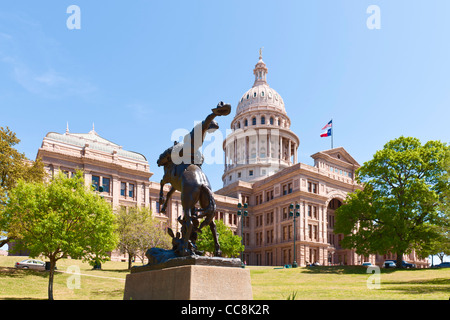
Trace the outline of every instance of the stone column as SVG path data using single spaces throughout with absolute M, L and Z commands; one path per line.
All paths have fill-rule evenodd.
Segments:
M 118 180 L 118 176 L 113 176 L 112 179 L 112 192 L 111 192 L 113 200 L 113 208 L 115 208 L 119 206 L 120 192 L 120 181 Z
M 291 164 L 291 139 L 289 139 L 288 142 L 288 163 Z

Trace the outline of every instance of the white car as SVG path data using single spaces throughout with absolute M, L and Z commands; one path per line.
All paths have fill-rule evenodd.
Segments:
M 16 262 L 15 267 L 21 269 L 30 269 L 41 270 L 45 270 L 45 262 L 39 260 L 33 259 L 27 259 L 20 262 Z

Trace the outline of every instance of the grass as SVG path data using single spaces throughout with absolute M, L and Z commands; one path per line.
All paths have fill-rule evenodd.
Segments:
M 373 274 L 368 274 L 366 268 L 359 266 L 345 266 L 343 267 L 326 267 L 283 269 L 275 269 L 271 267 L 250 267 L 254 299 L 271 300 L 289 299 L 304 300 L 336 300 L 340 299 L 365 300 L 423 300 L 427 299 L 438 300 L 448 300 L 450 296 L 450 269 L 410 269 L 406 270 L 380 269 L 380 289 L 368 289 L 367 281 Z
M 428 269 L 406 270 L 381 269 L 380 280 L 380 289 L 367 289 L 367 279 L 372 275 L 366 273 L 365 267 L 328 267 L 277 269 L 273 267 L 263 267 L 249 266 L 253 291 L 254 300 L 303 300 L 316 299 L 320 300 L 349 299 L 415 300 L 419 299 L 448 300 L 450 296 L 450 269 Z M 122 300 L 125 283 L 125 278 L 128 273 L 126 262 L 107 262 L 102 264 L 102 270 L 92 270 L 91 266 L 78 260 L 62 259 L 57 263 L 58 271 L 55 275 L 54 286 L 54 300 Z M 26 257 L 8 257 L 0 256 L 0 299 L 47 299 L 48 272 L 43 271 L 21 270 L 14 268 L 14 263 Z M 71 265 L 80 268 L 80 289 L 70 289 L 66 283 L 73 284 L 74 274 L 62 273 Z

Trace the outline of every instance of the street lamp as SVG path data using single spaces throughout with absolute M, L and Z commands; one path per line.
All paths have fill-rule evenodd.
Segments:
M 237 206 L 238 208 L 237 214 L 238 216 L 242 216 L 241 219 L 241 241 L 242 245 L 244 245 L 243 240 L 243 223 L 244 217 L 247 217 L 248 215 L 248 211 L 246 210 L 241 210 L 242 206 L 241 202 L 240 204 L 239 202 Z M 243 251 L 241 251 L 241 267 L 245 269 L 245 265 L 243 259 Z M 246 209 L 247 209 L 248 205 L 247 203 L 244 203 L 243 208 Z
M 290 209 L 289 216 L 295 218 L 293 219 L 294 223 L 294 260 L 292 266 L 294 268 L 298 267 L 296 260 L 296 217 L 299 217 L 300 215 L 299 208 L 300 210 L 300 205 L 298 204 L 295 205 L 296 212 L 294 213 L 294 204 L 290 204 Z

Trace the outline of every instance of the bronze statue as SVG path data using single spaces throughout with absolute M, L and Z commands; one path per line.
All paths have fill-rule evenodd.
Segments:
M 197 234 L 204 226 L 209 225 L 213 235 L 215 246 L 215 256 L 221 256 L 220 247 L 214 219 L 216 207 L 210 183 L 201 168 L 203 161 L 203 156 L 199 150 L 203 143 L 207 132 L 211 132 L 217 130 L 219 126 L 214 119 L 217 116 L 221 116 L 228 115 L 231 111 L 231 105 L 220 102 L 206 118 L 203 122 L 199 124 L 188 134 L 184 138 L 183 143 L 176 143 L 161 154 L 157 162 L 158 166 L 164 166 L 164 175 L 161 181 L 160 197 L 159 201 L 162 206 L 161 212 L 165 212 L 169 200 L 174 191 L 177 190 L 181 192 L 181 200 L 184 214 L 183 218 L 178 220 L 181 225 L 181 239 L 179 235 L 175 238 L 171 229 L 169 229 L 169 233 L 174 240 L 174 245 L 172 249 L 177 256 L 187 256 L 200 253 L 197 249 L 196 244 Z M 164 200 L 163 186 L 168 183 L 172 185 Z M 196 207 L 198 202 L 200 206 L 199 210 Z M 198 221 L 204 218 L 201 224 Z

